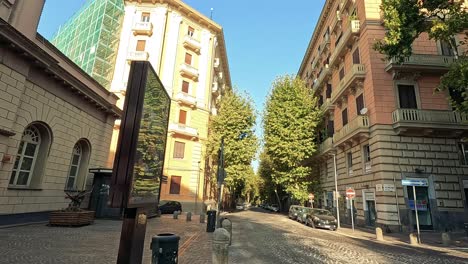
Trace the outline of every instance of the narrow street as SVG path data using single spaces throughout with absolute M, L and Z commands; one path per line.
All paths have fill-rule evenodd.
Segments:
M 467 263 L 468 255 L 464 253 L 453 252 L 449 253 L 407 245 L 384 244 L 371 241 L 351 238 L 332 231 L 315 229 L 311 228 L 289 219 L 283 215 L 272 213 L 256 207 L 248 211 L 237 212 L 227 215 L 233 222 L 233 243 L 230 249 L 230 263 L 308 263 L 443 263 Z

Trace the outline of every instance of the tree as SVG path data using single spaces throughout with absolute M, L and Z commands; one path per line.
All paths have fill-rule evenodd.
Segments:
M 315 143 L 315 131 L 320 119 L 320 114 L 317 104 L 317 100 L 301 79 L 290 76 L 279 77 L 273 84 L 272 89 L 267 99 L 264 114 L 264 150 L 269 160 L 269 164 L 273 183 L 282 188 L 295 199 L 301 202 L 307 200 L 309 192 L 316 188 L 318 184 L 318 180 L 312 176 L 311 169 L 307 162 L 316 151 L 317 147 Z
M 254 175 L 251 164 L 256 154 L 258 145 L 258 139 L 254 133 L 254 129 L 256 122 L 256 117 L 253 102 L 248 95 L 241 95 L 236 91 L 228 90 L 222 98 L 220 103 L 219 114 L 213 117 L 210 123 L 210 135 L 209 137 L 207 151 L 214 161 L 218 161 L 218 152 L 221 142 L 221 138 L 224 138 L 224 146 L 225 168 L 227 176 L 225 180 L 226 187 L 236 194 L 237 196 L 241 195 L 248 179 Z M 212 175 L 213 179 L 217 176 Z M 217 171 L 213 170 L 214 174 Z
M 466 44 L 466 33 L 465 31 L 468 27 L 468 13 L 464 6 L 464 1 L 444 0 L 382 0 L 381 8 L 383 15 L 383 23 L 387 31 L 384 39 L 376 43 L 374 47 L 375 49 L 385 55 L 387 59 L 392 59 L 398 63 L 402 63 L 407 58 L 412 55 L 412 43 L 424 32 L 428 33 L 430 39 L 441 41 L 448 43 L 456 59 L 448 73 L 443 76 L 441 80 L 441 84 L 437 88 L 438 91 L 448 90 L 452 100 L 452 104 L 460 111 L 468 112 L 468 93 L 467 89 L 468 85 L 468 65 L 466 54 L 459 54 L 459 47 Z M 456 36 L 465 32 L 465 38 L 458 41 Z

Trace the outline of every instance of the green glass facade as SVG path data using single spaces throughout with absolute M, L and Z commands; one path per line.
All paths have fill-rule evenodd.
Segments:
M 124 0 L 89 0 L 75 15 L 60 28 L 51 41 L 55 46 L 101 84 L 108 89 L 110 89 L 119 42 L 121 27 L 124 15 Z

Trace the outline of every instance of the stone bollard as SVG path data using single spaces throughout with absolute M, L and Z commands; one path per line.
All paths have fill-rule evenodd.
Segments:
M 188 212 L 186 216 L 186 220 L 187 222 L 191 221 L 192 213 L 190 212 Z
M 384 241 L 383 232 L 381 228 L 378 227 L 375 229 L 376 233 L 376 239 L 379 241 Z
M 212 246 L 212 264 L 228 264 L 228 254 L 229 242 L 230 236 L 228 231 L 223 228 L 219 228 L 214 231 Z
M 152 258 L 152 264 L 174 264 L 178 263 L 178 259 L 179 243 L 180 237 L 174 234 L 167 233 L 163 233 L 153 237 L 151 242 Z
M 232 243 L 232 221 L 227 218 L 224 218 L 221 223 L 222 228 L 226 229 L 229 232 L 230 236 L 229 241 L 229 245 L 233 244 Z
M 178 219 L 179 212 L 178 211 L 174 211 L 173 214 L 173 219 Z
M 204 214 L 200 214 L 200 223 L 205 223 L 205 215 Z
M 445 246 L 450 246 L 451 242 L 450 234 L 447 232 L 443 232 L 441 236 L 442 236 L 442 244 Z
M 410 245 L 416 245 L 420 244 L 418 242 L 417 234 L 411 233 L 409 236 L 410 241 Z

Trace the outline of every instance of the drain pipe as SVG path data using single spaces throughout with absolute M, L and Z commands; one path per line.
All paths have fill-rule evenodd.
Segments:
M 398 220 L 399 226 L 399 231 L 402 232 L 402 229 L 401 220 L 399 206 L 398 196 L 397 189 L 395 174 L 393 174 L 393 179 L 395 190 L 395 194 L 397 209 Z

